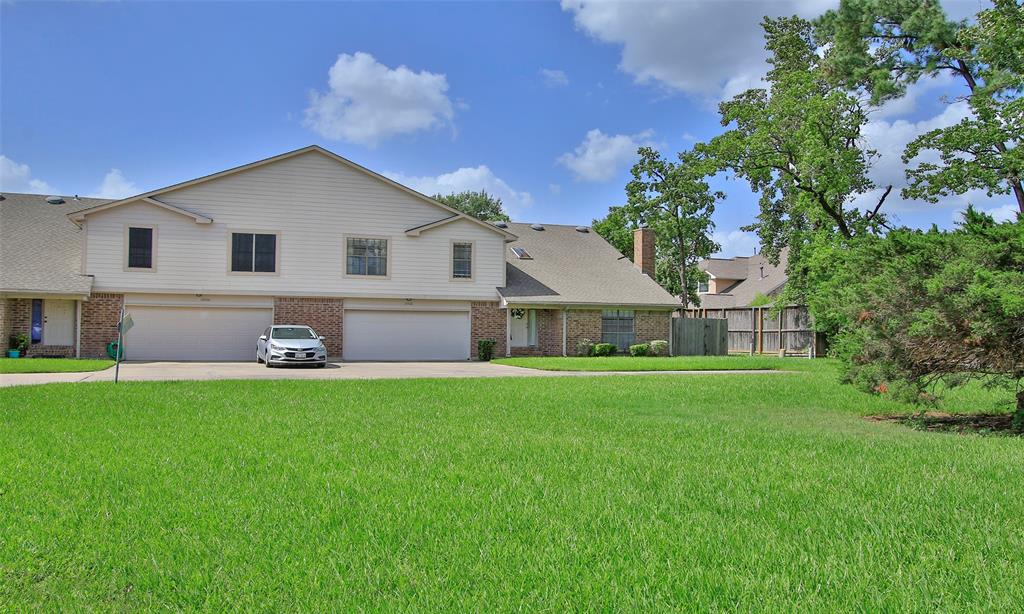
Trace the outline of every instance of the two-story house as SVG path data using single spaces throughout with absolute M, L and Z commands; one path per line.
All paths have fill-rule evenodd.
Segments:
M 787 278 L 786 272 L 788 248 L 783 248 L 779 265 L 774 265 L 764 256 L 759 254 L 729 258 L 711 258 L 701 261 L 698 265 L 699 269 L 708 274 L 708 281 L 700 284 L 698 290 L 701 309 L 718 309 L 740 307 L 747 307 L 775 296 L 784 289 Z
M 325 337 L 330 355 L 348 360 L 464 360 L 475 356 L 478 339 L 495 339 L 495 355 L 572 355 L 579 340 L 609 341 L 623 349 L 631 343 L 670 338 L 670 315 L 680 304 L 642 271 L 654 262 L 653 247 L 631 263 L 596 234 L 583 227 L 488 223 L 461 213 L 320 147 L 314 146 L 116 201 L 6 193 L 0 199 L 0 335 L 27 334 L 31 340 L 29 355 L 102 356 L 116 336 L 116 325 L 122 306 L 135 322 L 122 343 L 127 360 L 254 360 L 256 338 L 270 323 L 308 324 Z

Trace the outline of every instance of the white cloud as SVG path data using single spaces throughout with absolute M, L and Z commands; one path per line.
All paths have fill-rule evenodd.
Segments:
M 534 202 L 529 192 L 515 190 L 507 182 L 496 176 L 485 164 L 475 167 L 463 167 L 452 172 L 434 176 L 408 176 L 395 172 L 383 172 L 385 176 L 429 196 L 436 194 L 447 194 L 465 191 L 475 191 L 484 190 L 493 196 L 500 197 L 506 210 L 511 216 L 519 215 Z
M 637 157 L 637 149 L 643 145 L 651 145 L 650 138 L 654 133 L 649 130 L 633 135 L 607 135 L 597 128 L 588 131 L 582 143 L 575 148 L 573 152 L 562 154 L 556 162 L 567 167 L 578 181 L 603 182 L 611 179 Z
M 568 78 L 565 72 L 561 70 L 543 68 L 539 71 L 545 83 L 548 87 L 563 87 L 568 86 L 569 82 Z
M 749 256 L 757 253 L 759 245 L 759 241 L 756 234 L 736 229 L 731 231 L 725 232 L 718 231 L 713 233 L 713 238 L 720 246 L 720 251 L 713 255 L 716 257 L 727 258 L 738 256 Z
M 560 184 L 551 183 L 548 187 L 549 190 L 552 194 L 557 195 L 561 194 L 562 188 Z
M 989 208 L 980 208 L 981 211 L 990 215 L 998 222 L 1016 221 L 1019 214 L 1019 207 L 1014 203 L 1007 203 L 1000 206 Z M 957 210 L 954 216 L 954 221 L 961 221 L 963 210 Z
M 102 183 L 97 189 L 93 196 L 97 198 L 120 199 L 137 194 L 142 193 L 135 184 L 127 180 L 120 169 L 112 168 L 105 176 Z
M 621 46 L 620 69 L 633 76 L 640 83 L 656 83 L 673 90 L 718 99 L 726 92 L 736 93 L 757 82 L 766 71 L 763 31 L 760 26 L 761 16 L 799 15 L 811 18 L 838 4 L 837 0 L 767 0 L 762 2 L 686 1 L 655 3 L 603 2 L 584 0 L 562 0 L 562 10 L 572 13 L 576 26 L 600 41 Z
M 50 195 L 59 193 L 55 188 L 43 180 L 33 177 L 30 168 L 27 164 L 20 164 L 4 155 L 0 155 L 0 192 L 17 192 L 38 193 Z
M 423 71 L 415 72 L 403 65 L 392 69 L 379 62 L 370 54 L 363 52 L 352 54 L 341 54 L 329 71 L 328 88 L 326 92 L 310 92 L 310 106 L 305 110 L 304 124 L 322 137 L 372 146 L 389 137 L 406 134 L 450 124 L 454 117 L 454 105 L 447 95 L 448 85 L 446 75 Z

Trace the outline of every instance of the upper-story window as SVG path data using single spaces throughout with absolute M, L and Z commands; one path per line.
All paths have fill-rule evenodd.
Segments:
M 276 262 L 277 258 L 277 234 L 233 232 L 231 239 L 231 272 L 272 273 L 277 272 Z
M 346 241 L 346 275 L 387 277 L 388 273 L 388 240 L 377 238 L 364 238 L 348 237 Z
M 698 293 L 709 293 L 709 281 L 705 280 L 698 283 Z
M 468 242 L 457 241 L 452 243 L 452 279 L 472 279 L 473 273 L 473 242 Z
M 129 227 L 127 230 L 127 258 L 126 267 L 129 269 L 134 269 L 153 270 L 154 227 Z

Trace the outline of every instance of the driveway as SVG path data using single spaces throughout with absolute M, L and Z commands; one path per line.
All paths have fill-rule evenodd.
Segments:
M 762 373 L 781 373 L 777 371 L 656 371 L 634 372 L 589 372 L 545 371 L 484 362 L 331 362 L 324 368 L 297 367 L 267 368 L 254 362 L 127 362 L 121 364 L 119 380 L 126 381 L 216 380 L 227 379 L 340 379 L 458 378 L 477 377 L 573 377 L 624 375 Z M 0 386 L 12 386 L 51 383 L 113 381 L 114 368 L 102 371 L 83 373 L 0 374 Z

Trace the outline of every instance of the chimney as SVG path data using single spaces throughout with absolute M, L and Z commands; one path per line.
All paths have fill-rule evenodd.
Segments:
M 640 267 L 641 271 L 653 279 L 655 278 L 655 233 L 653 229 L 649 228 L 639 228 L 634 231 L 634 254 L 633 263 Z

